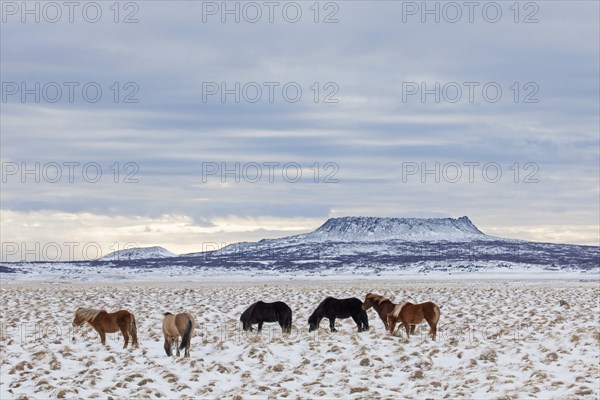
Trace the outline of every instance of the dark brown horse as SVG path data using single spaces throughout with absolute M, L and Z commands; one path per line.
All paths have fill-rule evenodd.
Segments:
M 87 321 L 100 335 L 102 345 L 106 345 L 106 333 L 112 333 L 120 331 L 124 338 L 124 344 L 123 348 L 127 348 L 130 334 L 132 338 L 132 346 L 138 347 L 137 330 L 134 314 L 122 309 L 113 313 L 109 313 L 104 310 L 81 308 L 77 308 L 74 315 L 73 326 L 80 326 Z
M 242 322 L 244 331 L 253 331 L 252 324 L 258 324 L 258 332 L 261 332 L 264 322 L 278 322 L 281 328 L 283 333 L 287 334 L 291 333 L 292 325 L 292 310 L 286 303 L 279 301 L 268 303 L 259 301 L 250 306 L 241 314 L 240 321 Z
M 331 332 L 336 332 L 335 323 L 336 318 L 344 319 L 351 317 L 358 327 L 358 332 L 368 331 L 369 328 L 367 312 L 362 309 L 362 301 L 356 298 L 337 299 L 332 297 L 328 297 L 320 303 L 308 319 L 309 325 L 309 332 L 319 329 L 320 322 L 324 318 L 328 319 Z
M 167 312 L 165 313 L 162 327 L 163 333 L 165 339 L 164 348 L 167 355 L 172 357 L 172 347 L 174 342 L 176 350 L 176 355 L 180 357 L 180 350 L 185 349 L 185 357 L 189 357 L 190 355 L 191 338 L 193 337 L 196 327 L 196 323 L 192 315 L 188 313 L 180 313 L 176 315 Z M 182 336 L 181 345 L 178 344 L 179 336 Z
M 365 298 L 362 309 L 366 311 L 373 307 L 378 314 L 384 325 L 387 332 L 388 328 L 387 315 L 392 312 L 396 304 L 392 303 L 389 299 L 383 296 L 376 294 L 372 293 L 368 293 Z M 411 332 L 414 333 L 414 324 Z
M 410 324 L 419 324 L 425 319 L 430 327 L 429 334 L 434 342 L 436 338 L 437 326 L 440 315 L 440 310 L 438 306 L 432 302 L 427 302 L 418 304 L 414 304 L 406 301 L 397 305 L 387 315 L 388 332 L 393 333 L 397 323 L 400 322 L 405 328 L 408 340 L 410 333 Z

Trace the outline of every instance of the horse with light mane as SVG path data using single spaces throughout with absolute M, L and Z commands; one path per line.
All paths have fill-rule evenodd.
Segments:
M 381 295 L 376 294 L 372 293 L 368 293 L 365 298 L 362 309 L 366 311 L 373 307 L 378 314 L 383 323 L 387 332 L 388 329 L 387 316 L 393 310 L 396 305 L 387 298 Z
M 397 323 L 400 322 L 405 328 L 408 340 L 410 333 L 410 324 L 419 324 L 425 319 L 431 329 L 428 334 L 434 342 L 436 338 L 437 326 L 440 316 L 440 309 L 434 302 L 428 302 L 416 304 L 406 301 L 395 306 L 392 312 L 387 315 L 388 331 L 393 333 Z
M 102 345 L 106 345 L 106 333 L 112 333 L 120 331 L 124 338 L 124 344 L 123 348 L 127 348 L 130 334 L 132 338 L 132 346 L 138 347 L 137 330 L 134 314 L 122 309 L 113 313 L 109 313 L 104 310 L 84 308 L 77 308 L 74 314 L 73 326 L 80 326 L 87 322 L 99 333 Z
M 189 357 L 190 353 L 191 339 L 194 334 L 196 326 L 196 322 L 192 315 L 188 313 L 181 313 L 174 315 L 168 312 L 164 313 L 164 318 L 162 328 L 165 340 L 164 347 L 167 356 L 172 356 L 172 347 L 175 343 L 176 355 L 180 357 L 180 350 L 185 349 L 185 357 Z M 180 335 L 182 337 L 181 344 L 178 343 Z

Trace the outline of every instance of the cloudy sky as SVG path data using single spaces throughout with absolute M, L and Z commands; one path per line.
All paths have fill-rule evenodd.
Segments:
M 498 236 L 540 241 L 599 245 L 599 4 L 592 1 L 558 1 L 477 3 L 471 10 L 460 3 L 435 3 L 379 1 L 272 2 L 136 1 L 115 6 L 113 1 L 79 2 L 71 9 L 58 2 L 2 2 L 1 61 L 2 260 L 49 259 L 58 245 L 61 259 L 92 258 L 99 249 L 103 254 L 132 242 L 140 246 L 161 245 L 176 253 L 201 251 L 232 242 L 282 236 L 313 230 L 330 217 L 353 215 L 415 217 L 469 217 L 482 231 Z

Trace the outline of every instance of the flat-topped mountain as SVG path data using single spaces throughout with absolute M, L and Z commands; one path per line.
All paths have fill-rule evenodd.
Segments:
M 376 217 L 345 217 L 331 218 L 313 232 L 275 239 L 267 239 L 256 242 L 246 242 L 234 243 L 219 250 L 216 254 L 256 250 L 267 247 L 270 249 L 312 243 L 340 242 L 345 243 L 354 242 L 356 246 L 367 246 L 371 243 L 396 241 L 411 242 L 464 242 L 478 240 L 497 240 L 498 238 L 486 235 L 477 228 L 466 215 L 459 218 L 398 218 Z
M 348 217 L 332 218 L 326 221 L 323 225 L 313 232 L 302 236 L 325 240 L 354 241 L 400 240 L 415 241 L 434 241 L 438 240 L 449 241 L 460 241 L 476 239 L 480 239 L 485 235 L 472 223 L 468 217 L 464 216 L 459 218 L 393 218 L 371 217 Z

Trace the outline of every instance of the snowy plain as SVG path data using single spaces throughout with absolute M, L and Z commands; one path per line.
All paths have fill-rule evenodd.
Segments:
M 410 280 L 399 278 L 280 279 L 255 278 L 189 282 L 118 282 L 57 282 L 2 280 L 1 355 L 0 398 L 226 398 L 247 399 L 280 398 L 351 398 L 372 399 L 471 398 L 475 399 L 516 398 L 597 399 L 600 395 L 600 343 L 599 306 L 600 290 L 598 279 L 577 279 L 547 280 L 535 275 L 518 280 L 500 279 Z M 337 320 L 338 333 L 330 333 L 325 320 L 317 332 L 308 333 L 307 318 L 325 296 L 362 298 L 370 291 L 385 295 L 394 301 L 433 301 L 441 306 L 440 332 L 435 343 L 426 337 L 427 325 L 421 325 L 407 343 L 404 337 L 387 334 L 375 312 L 369 311 L 370 332 L 358 333 L 352 320 Z M 136 315 L 140 348 L 122 350 L 122 338 L 116 334 L 108 335 L 106 348 L 102 346 L 96 333 L 89 328 L 71 328 L 73 310 L 78 306 L 130 310 Z M 262 334 L 241 332 L 238 315 L 250 304 L 257 300 L 286 302 L 294 312 L 293 332 L 286 338 L 276 324 L 266 324 Z M 164 311 L 193 313 L 198 323 L 189 359 L 165 356 L 160 322 Z M 570 303 L 570 308 L 559 305 L 560 299 Z

